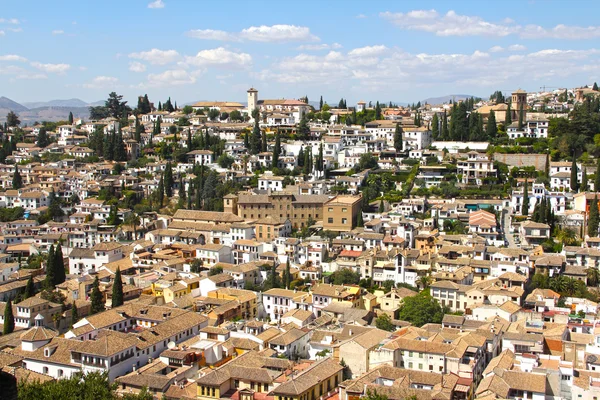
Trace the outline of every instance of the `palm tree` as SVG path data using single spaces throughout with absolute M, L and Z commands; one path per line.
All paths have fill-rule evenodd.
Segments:
M 566 278 L 565 281 L 565 291 L 569 296 L 573 296 L 576 291 L 578 286 L 576 280 L 572 278 Z
M 140 223 L 140 219 L 136 212 L 132 212 L 128 214 L 126 218 L 125 217 L 124 225 L 132 225 L 134 230 L 134 241 L 137 240 L 137 228 Z
M 600 271 L 597 269 L 599 268 L 591 267 L 587 269 L 587 282 L 588 286 L 590 286 L 597 287 L 599 282 L 600 282 Z
M 560 293 L 565 292 L 566 286 L 566 279 L 563 275 L 559 275 L 550 279 L 550 289 L 551 289 L 556 292 Z
M 574 231 L 567 229 L 557 229 L 555 233 L 555 238 L 564 245 L 571 246 L 569 245 L 574 245 L 578 242 L 576 233 Z
M 247 167 L 250 156 L 247 154 L 245 154 L 242 158 L 243 170 L 244 176 L 247 172 Z
M 428 288 L 431 283 L 431 277 L 428 275 L 423 275 L 418 278 L 418 283 L 422 288 L 423 290 L 427 288 Z

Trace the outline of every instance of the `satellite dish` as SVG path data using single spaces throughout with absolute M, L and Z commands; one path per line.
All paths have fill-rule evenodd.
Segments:
M 172 341 L 170 341 L 167 345 L 168 349 L 172 349 L 176 347 L 176 343 Z

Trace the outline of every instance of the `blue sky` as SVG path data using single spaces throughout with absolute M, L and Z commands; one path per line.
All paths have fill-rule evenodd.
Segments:
M 312 100 L 324 99 L 336 103 L 342 96 L 352 103 L 358 100 L 415 101 L 428 97 L 462 93 L 485 96 L 496 90 L 510 91 L 520 87 L 532 91 L 542 87 L 573 87 L 600 81 L 600 25 L 596 22 L 600 6 L 594 2 L 503 1 L 418 2 L 312 1 L 295 2 L 247 1 L 221 2 L 174 0 L 38 1 L 6 2 L 0 10 L 0 95 L 21 102 L 73 98 L 95 101 L 106 98 L 108 91 L 117 91 L 131 101 L 139 94 L 147 93 L 152 101 L 164 100 L 169 96 L 180 104 L 200 100 L 245 101 L 247 89 L 252 85 L 259 90 L 259 98 L 296 98 L 306 95 Z

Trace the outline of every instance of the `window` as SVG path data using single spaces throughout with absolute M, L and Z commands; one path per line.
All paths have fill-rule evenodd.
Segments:
M 329 207 L 328 210 L 329 212 L 333 212 L 333 208 Z
M 331 223 L 329 224 L 333 223 L 333 218 L 329 217 L 331 218 L 328 218 L 328 223 Z
M 342 224 L 347 224 L 347 218 L 342 218 Z
M 48 367 L 43 367 L 43 372 L 44 374 L 48 374 Z

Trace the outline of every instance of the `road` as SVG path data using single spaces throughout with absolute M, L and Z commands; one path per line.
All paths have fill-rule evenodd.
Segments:
M 508 243 L 508 247 L 516 247 L 516 242 L 515 244 L 514 236 L 510 231 L 510 212 L 508 208 L 504 208 L 502 212 L 502 228 L 504 235 L 505 239 Z

